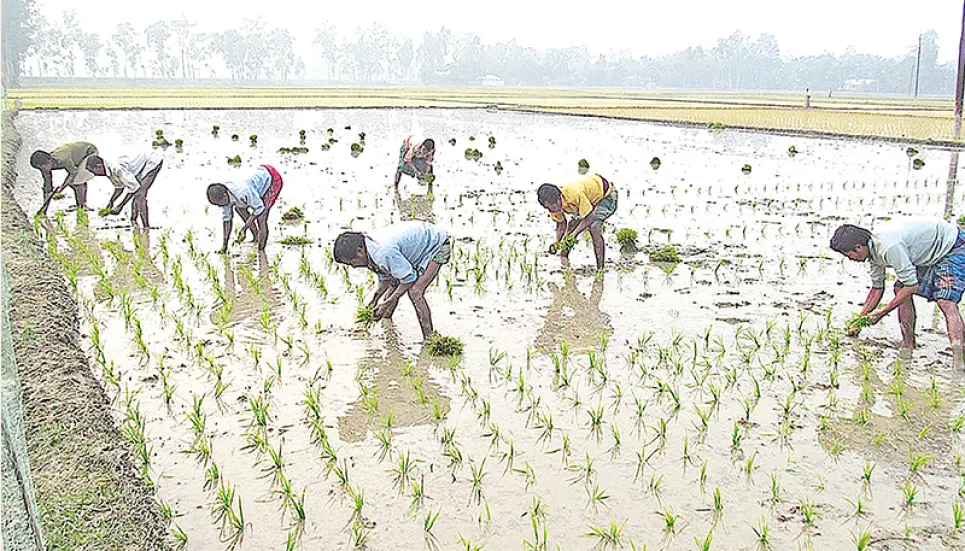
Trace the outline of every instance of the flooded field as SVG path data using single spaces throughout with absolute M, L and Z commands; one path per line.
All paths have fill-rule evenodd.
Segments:
M 641 123 L 481 110 L 22 112 L 19 202 L 29 214 L 41 206 L 41 181 L 28 162 L 30 152 L 79 138 L 95 143 L 106 156 L 131 147 L 148 147 L 158 129 L 184 149 L 171 148 L 149 197 L 155 229 L 135 234 L 124 216 L 103 217 L 65 212 L 73 197 L 54 202 L 49 220 L 37 220 L 79 301 L 92 366 L 113 398 L 113 409 L 144 476 L 156 484 L 159 504 L 172 518 L 172 541 L 189 549 L 780 549 L 962 549 L 964 374 L 951 371 L 943 318 L 932 305 L 918 301 L 920 346 L 911 362 L 896 362 L 900 337 L 895 316 L 851 339 L 840 332 L 870 286 L 866 266 L 846 261 L 827 247 L 832 232 L 843 220 L 871 227 L 900 214 L 943 214 L 951 152 L 919 147 L 924 166 L 915 171 L 903 145 L 674 128 Z M 434 358 L 424 351 L 414 311 L 405 299 L 393 319 L 364 330 L 354 323 L 357 303 L 375 288 L 372 275 L 333 264 L 330 246 L 336 234 L 414 218 L 435 221 L 457 239 L 455 254 L 427 295 L 437 330 L 466 342 L 462 358 Z M 546 252 L 555 228 L 536 201 L 537 185 L 574 178 L 580 158 L 615 184 L 620 204 L 607 229 L 607 267 L 597 275 L 590 244 L 581 240 L 567 266 Z M 220 256 L 221 210 L 207 204 L 203 190 L 265 162 L 278 168 L 285 180 L 264 256 L 249 241 Z M 400 143 L 410 133 L 433 136 L 437 143 L 434 188 L 404 178 L 398 194 L 391 187 Z M 621 251 L 613 233 L 622 227 L 637 230 L 639 252 Z M 681 253 L 677 264 L 651 262 L 647 253 L 671 244 Z M 91 183 L 90 206 L 104 206 L 112 188 L 103 178 Z M 280 214 L 295 205 L 305 212 L 304 222 L 282 223 Z M 297 147 L 302 128 L 308 154 L 278 154 L 279 147 Z M 302 248 L 280 244 L 289 235 L 309 238 Z M 466 147 L 483 153 L 478 162 L 465 158 Z M 364 152 L 349 153 L 364 131 Z M 225 162 L 239 154 L 241 169 Z M 957 214 L 964 198 L 952 197 Z

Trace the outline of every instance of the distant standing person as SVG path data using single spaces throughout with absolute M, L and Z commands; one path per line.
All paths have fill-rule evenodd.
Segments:
M 30 162 L 31 166 L 40 171 L 43 179 L 44 202 L 37 214 L 46 214 L 48 206 L 54 195 L 69 186 L 74 190 L 76 208 L 86 208 L 87 183 L 95 176 L 86 167 L 87 159 L 99 153 L 97 147 L 89 142 L 77 141 L 58 146 L 49 152 L 38 150 L 31 155 Z M 53 186 L 53 170 L 65 170 L 67 175 L 63 183 L 55 190 Z
M 567 237 L 577 238 L 584 230 L 589 230 L 592 240 L 598 269 L 603 269 L 605 258 L 605 243 L 602 233 L 602 225 L 618 208 L 618 195 L 612 184 L 605 178 L 598 174 L 589 174 L 580 177 L 560 187 L 547 183 L 539 187 L 537 192 L 539 204 L 549 211 L 551 219 L 556 223 L 556 239 L 550 248 L 550 253 L 558 253 L 563 258 L 568 258 L 569 251 L 561 246 Z
M 223 253 L 227 252 L 235 212 L 246 222 L 239 232 L 239 241 L 243 240 L 249 230 L 258 244 L 258 250 L 265 250 L 269 231 L 267 221 L 270 210 L 277 200 L 283 186 L 283 179 L 279 172 L 271 165 L 261 165 L 244 179 L 232 182 L 210 184 L 207 189 L 207 197 L 210 203 L 222 207 L 223 229 L 223 245 L 219 252 Z
M 806 88 L 804 102 L 804 108 L 809 110 L 811 101 L 811 96 L 809 90 L 809 88 Z
M 433 164 L 435 149 L 435 143 L 433 139 L 416 140 L 411 135 L 404 140 L 400 150 L 399 162 L 394 181 L 395 186 L 399 185 L 402 175 L 405 174 L 418 180 L 425 179 L 427 175 L 433 174 Z
M 378 274 L 379 284 L 369 305 L 374 311 L 376 319 L 391 318 L 402 295 L 408 295 L 416 312 L 424 339 L 428 339 L 434 332 L 430 309 L 424 295 L 429 285 L 435 280 L 441 267 L 450 261 L 451 251 L 451 239 L 447 232 L 428 222 L 410 221 L 399 223 L 365 233 L 357 232 L 344 232 L 336 238 L 333 248 L 333 257 L 336 262 L 359 268 L 367 268 Z
M 872 325 L 877 323 L 886 315 L 897 308 L 902 337 L 901 359 L 910 359 L 916 344 L 915 334 L 916 312 L 912 296 L 916 294 L 937 303 L 944 315 L 953 355 L 953 365 L 959 369 L 965 368 L 963 361 L 963 320 L 958 305 L 965 290 L 965 231 L 953 224 L 938 218 L 906 218 L 889 222 L 873 233 L 863 228 L 848 224 L 838 227 L 831 240 L 830 247 L 854 261 L 869 262 L 872 285 L 860 314 L 870 316 Z M 873 312 L 883 297 L 887 266 L 893 268 L 897 279 L 894 288 L 895 296 L 883 309 Z
M 87 160 L 87 168 L 95 175 L 108 177 L 116 188 L 106 207 L 114 214 L 119 214 L 127 203 L 132 201 L 131 214 L 131 223 L 136 226 L 139 218 L 145 228 L 150 228 L 147 195 L 163 165 L 163 154 L 157 150 L 144 150 L 120 155 L 113 159 L 104 159 L 96 154 Z M 114 204 L 122 194 L 126 194 L 115 209 Z

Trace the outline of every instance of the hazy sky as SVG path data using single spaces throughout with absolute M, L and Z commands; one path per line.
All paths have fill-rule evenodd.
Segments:
M 666 54 L 690 46 L 712 47 L 719 38 L 738 30 L 755 37 L 764 31 L 776 35 L 783 54 L 804 55 L 826 52 L 841 53 L 850 44 L 862 53 L 874 53 L 890 57 L 900 55 L 916 44 L 918 33 L 933 28 L 939 35 L 939 62 L 956 59 L 962 18 L 963 0 L 918 0 L 914 2 L 855 0 L 808 0 L 803 2 L 767 0 L 698 1 L 662 0 L 658 2 L 601 0 L 579 3 L 574 9 L 561 2 L 528 2 L 524 0 L 467 1 L 463 0 L 337 0 L 281 3 L 247 0 L 166 0 L 162 3 L 149 3 L 133 0 L 89 0 L 80 5 L 74 0 L 35 0 L 48 19 L 58 18 L 63 9 L 77 9 L 83 28 L 106 27 L 102 34 L 110 35 L 119 21 L 131 21 L 139 29 L 158 19 L 173 19 L 183 15 L 199 23 L 199 29 L 216 31 L 241 23 L 244 18 L 264 20 L 268 26 L 287 26 L 294 34 L 308 38 L 321 23 L 330 22 L 346 34 L 358 26 L 379 22 L 393 34 L 407 36 L 418 42 L 424 32 L 444 25 L 456 32 L 475 32 L 486 43 L 516 39 L 519 44 L 541 48 L 586 45 L 594 54 L 627 48 L 634 56 Z

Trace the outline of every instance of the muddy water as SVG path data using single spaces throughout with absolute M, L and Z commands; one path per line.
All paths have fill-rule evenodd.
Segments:
M 150 199 L 155 230 L 136 238 L 122 216 L 79 220 L 68 212 L 37 228 L 52 235 L 77 273 L 89 336 L 96 327 L 116 384 L 95 364 L 115 402 L 119 424 L 134 405 L 143 415 L 151 452 L 148 472 L 193 550 L 228 547 L 211 510 L 217 493 L 205 486 L 205 473 L 213 464 L 243 504 L 246 527 L 241 549 L 283 549 L 289 532 L 307 549 L 350 549 L 353 526 L 370 549 L 465 548 L 461 538 L 490 549 L 593 549 L 589 526 L 624 526 L 619 541 L 659 549 L 689 549 L 713 531 L 714 549 L 756 549 L 762 521 L 773 549 L 846 547 L 867 528 L 878 548 L 941 549 L 962 547 L 952 533 L 952 504 L 960 496 L 962 439 L 949 426 L 963 411 L 962 374 L 950 371 L 942 319 L 928 303 L 918 302 L 920 348 L 912 362 L 895 368 L 899 331 L 893 317 L 852 340 L 834 334 L 863 298 L 868 282 L 864 267 L 832 256 L 827 239 L 842 219 L 869 226 L 902 214 L 942 214 L 948 151 L 924 149 L 925 168 L 914 172 L 902 146 L 670 128 L 638 123 L 474 111 L 392 110 L 325 110 L 285 112 L 26 113 L 17 118 L 25 141 L 19 171 L 29 175 L 29 151 L 72 139 L 92 140 L 105 154 L 150 143 L 156 129 L 186 142 L 183 153 L 170 148 Z M 336 233 L 414 218 L 435 220 L 457 238 L 456 254 L 428 295 L 437 330 L 465 341 L 466 355 L 456 362 L 427 356 L 411 306 L 401 303 L 394 320 L 363 330 L 353 323 L 358 294 L 374 288 L 370 274 L 333 267 L 326 253 Z M 535 187 L 574 176 L 581 157 L 615 184 L 621 203 L 607 232 L 608 264 L 601 278 L 592 273 L 592 247 L 581 242 L 568 267 L 544 253 L 554 228 L 535 202 Z M 220 211 L 204 201 L 209 182 L 228 180 L 265 161 L 286 177 L 266 256 L 244 243 L 220 257 Z M 436 137 L 438 147 L 434 190 L 405 179 L 397 195 L 391 185 L 400 140 L 410 132 Z M 306 521 L 294 524 L 265 450 L 246 449 L 252 433 L 262 434 L 274 450 L 282 449 L 284 476 L 304 498 Z M 676 244 L 685 262 L 672 266 L 649 263 L 646 252 L 621 254 L 612 233 L 622 227 L 637 229 L 642 250 Z M 189 452 L 196 438 L 187 415 L 201 395 L 212 456 L 206 461 Z M 329 453 L 313 437 L 305 394 L 316 393 Z M 39 179 L 24 178 L 17 198 L 28 212 L 40 206 Z M 298 144 L 298 129 L 306 129 L 308 154 L 292 157 L 275 152 Z M 281 224 L 280 213 L 295 205 L 306 211 L 305 224 Z M 91 205 L 106 203 L 110 188 L 104 180 L 92 183 Z M 270 403 L 264 430 L 256 430 L 251 403 Z M 313 243 L 303 248 L 283 247 L 279 238 L 305 234 Z M 353 159 L 348 148 L 365 131 L 365 152 Z M 412 482 L 422 482 L 427 498 L 414 506 Z M 805 524 L 802 503 L 816 505 L 816 521 Z M 440 515 L 428 537 L 422 523 L 429 512 Z M 534 528 L 531 509 L 536 499 L 546 506 Z M 463 158 L 467 146 L 484 153 L 479 163 Z M 913 456 L 928 457 L 915 474 L 908 467 Z M 407 454 L 413 465 L 399 477 L 399 459 Z M 244 168 L 228 167 L 225 158 L 239 154 Z M 867 462 L 876 465 L 869 484 L 861 476 Z M 139 345 L 129 315 L 138 320 L 144 345 Z M 330 127 L 338 142 L 321 152 Z M 365 496 L 359 517 L 350 495 Z M 669 531 L 663 513 L 681 516 Z M 483 473 L 481 487 L 472 485 L 473 468 Z M 717 487 L 724 508 L 714 510 Z

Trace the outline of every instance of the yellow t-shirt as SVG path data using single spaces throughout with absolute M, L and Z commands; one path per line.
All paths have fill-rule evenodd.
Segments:
M 610 190 L 605 195 L 602 177 L 596 174 L 582 176 L 561 186 L 562 202 L 562 208 L 565 213 L 583 218 L 601 201 L 607 196 Z M 564 213 L 550 213 L 552 220 L 559 222 L 565 221 Z

